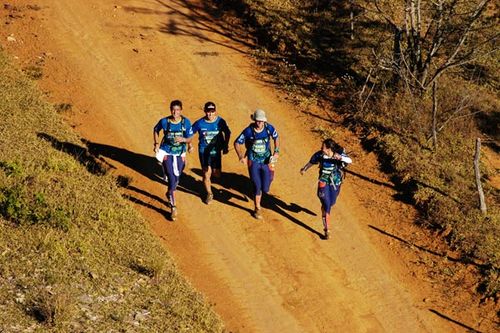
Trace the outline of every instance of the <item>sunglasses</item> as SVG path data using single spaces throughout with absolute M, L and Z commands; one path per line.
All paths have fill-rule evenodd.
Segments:
M 204 111 L 207 113 L 214 113 L 217 111 L 214 109 L 209 109 Z

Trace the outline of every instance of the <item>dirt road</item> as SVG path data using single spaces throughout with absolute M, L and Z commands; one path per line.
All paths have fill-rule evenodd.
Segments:
M 319 138 L 312 132 L 313 128 L 332 126 L 332 121 L 320 110 L 299 110 L 289 103 L 268 84 L 260 80 L 246 40 L 222 27 L 202 1 L 166 1 L 39 0 L 35 3 L 23 0 L 15 3 L 22 9 L 19 25 L 12 19 L 16 40 L 7 46 L 9 52 L 19 55 L 21 62 L 35 55 L 44 70 L 43 86 L 53 100 L 70 103 L 73 107 L 68 119 L 93 150 L 117 169 L 112 172 L 130 177 L 132 181 L 127 193 L 176 260 L 188 279 L 205 294 L 223 319 L 229 331 L 240 332 L 461 332 L 464 328 L 433 314 L 422 301 L 426 296 L 424 287 L 407 277 L 403 267 L 378 238 L 380 234 L 373 231 L 378 222 L 411 217 L 411 210 L 398 202 L 385 202 L 383 208 L 378 200 L 389 200 L 393 192 L 390 184 L 377 171 L 374 157 L 363 152 L 356 139 L 340 129 L 336 130 L 337 140 L 349 146 L 354 160 L 353 171 L 365 177 L 379 180 L 368 184 L 358 177 L 348 178 L 333 214 L 333 238 L 328 241 L 321 240 L 319 234 L 322 230 L 319 207 L 315 194 L 315 170 L 301 177 L 298 170 L 319 146 Z M 198 195 L 202 187 L 197 154 L 188 156 L 188 168 L 178 195 L 179 217 L 175 224 L 165 219 L 164 187 L 156 178 L 152 153 L 152 126 L 168 112 L 168 101 L 179 98 L 185 103 L 184 115 L 194 121 L 203 115 L 201 107 L 208 100 L 213 100 L 236 136 L 249 122 L 251 112 L 258 107 L 266 110 L 270 122 L 276 126 L 282 138 L 282 151 L 271 193 L 273 197 L 264 212 L 264 221 L 254 220 L 250 215 L 252 203 L 248 196 L 247 173 L 232 150 L 224 159 L 225 186 L 216 185 L 216 201 L 206 206 Z

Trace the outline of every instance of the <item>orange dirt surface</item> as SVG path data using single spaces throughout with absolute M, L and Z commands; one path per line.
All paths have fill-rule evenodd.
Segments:
M 39 82 L 53 104 L 67 103 L 73 107 L 63 114 L 91 150 L 112 165 L 114 174 L 132 179 L 124 193 L 143 215 L 190 282 L 204 294 L 231 332 L 442 332 L 495 331 L 497 304 L 487 300 L 480 305 L 473 276 L 478 268 L 455 260 L 454 253 L 441 248 L 431 233 L 413 226 L 417 214 L 411 206 L 399 201 L 393 185 L 381 171 L 375 155 L 364 150 L 356 136 L 341 127 L 329 113 L 314 106 L 305 110 L 287 102 L 287 98 L 263 79 L 252 57 L 251 41 L 238 32 L 240 28 L 221 21 L 209 1 L 125 0 L 15 0 L 2 3 L 0 9 L 0 44 L 20 68 L 40 68 L 43 74 Z M 179 218 L 173 223 L 166 216 L 165 185 L 161 183 L 152 151 L 152 128 L 160 118 L 168 114 L 168 102 L 180 98 L 184 103 L 184 115 L 193 121 L 201 117 L 203 104 L 210 99 L 217 104 L 219 113 L 228 123 L 235 138 L 250 121 L 249 116 L 255 108 L 263 108 L 280 133 L 282 147 L 275 178 L 262 222 L 249 215 L 253 207 L 246 167 L 239 163 L 233 149 L 224 158 L 224 184 L 214 184 L 215 200 L 206 206 L 199 195 L 202 188 L 200 168 L 196 153 L 188 155 L 188 165 L 177 195 Z M 321 145 L 314 129 L 333 128 L 336 140 L 346 147 L 354 161 L 333 214 L 332 238 L 327 241 L 321 239 L 322 228 L 319 202 L 316 196 L 316 172 L 312 169 L 302 177 L 298 171 Z

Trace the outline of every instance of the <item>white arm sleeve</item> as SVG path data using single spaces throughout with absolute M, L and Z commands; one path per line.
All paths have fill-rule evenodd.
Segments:
M 352 159 L 346 155 L 344 154 L 342 154 L 341 157 L 341 161 L 345 163 L 350 164 L 352 163 Z

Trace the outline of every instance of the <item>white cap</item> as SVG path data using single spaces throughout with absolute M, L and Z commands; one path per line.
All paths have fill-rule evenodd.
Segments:
M 261 109 L 257 109 L 253 114 L 251 117 L 252 120 L 257 121 L 262 121 L 266 122 L 267 120 L 266 116 L 265 111 Z

